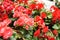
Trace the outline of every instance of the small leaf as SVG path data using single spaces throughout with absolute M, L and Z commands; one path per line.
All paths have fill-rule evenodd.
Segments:
M 38 40 L 38 38 L 37 37 L 33 37 L 32 40 Z
M 40 11 L 39 10 L 36 10 L 32 11 L 32 17 L 35 17 L 36 15 L 40 15 Z
M 13 21 L 14 21 L 18 18 L 9 18 Z
M 15 39 L 12 35 L 9 40 L 16 40 L 16 37 Z
M 47 11 L 46 14 L 47 12 L 47 16 L 50 20 L 52 17 L 52 13 Z
M 58 31 L 59 35 L 60 33 L 60 28 Z
M 53 27 L 53 29 L 60 29 L 60 25 L 59 24 L 55 24 Z
M 1 37 L 0 40 L 3 40 Z
M 58 37 L 57 35 L 56 40 L 60 40 L 60 34 L 58 34 Z
M 46 35 L 53 37 L 55 36 L 53 34 L 50 29 L 49 32 L 46 33 Z

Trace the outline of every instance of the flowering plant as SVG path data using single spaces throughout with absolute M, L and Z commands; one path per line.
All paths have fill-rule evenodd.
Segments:
M 60 9 L 59 2 L 56 2 L 56 5 L 52 5 L 50 8 L 50 10 L 46 9 L 45 10 L 45 6 L 44 3 L 40 2 L 37 2 L 37 0 L 3 0 L 0 4 L 0 40 L 60 40 L 60 35 L 59 37 L 60 33 Z

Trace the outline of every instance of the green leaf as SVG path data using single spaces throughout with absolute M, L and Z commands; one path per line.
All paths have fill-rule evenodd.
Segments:
M 13 34 L 9 39 L 10 40 L 16 40 L 16 34 L 15 30 Z
M 35 17 L 36 15 L 40 15 L 40 11 L 39 10 L 36 10 L 32 11 L 32 17 Z
M 41 9 L 41 12 L 46 12 L 46 9 L 42 8 L 44 9 Z
M 51 19 L 45 18 L 45 24 L 48 25 L 51 23 Z
M 60 24 L 58 23 L 54 25 L 53 28 L 54 29 L 60 29 Z
M 59 28 L 56 23 L 53 27 L 53 29 L 59 29 Z
M 56 40 L 60 40 L 60 36 L 59 34 L 56 38 Z
M 3 40 L 1 37 L 0 40 Z
M 55 36 L 53 34 L 50 29 L 49 32 L 46 33 L 46 35 L 53 37 Z
M 56 40 L 60 40 L 59 36 L 58 38 L 57 36 Z
M 50 20 L 52 17 L 52 13 L 47 11 L 46 14 L 47 12 L 47 16 Z
M 60 3 L 58 2 L 54 4 L 59 8 L 60 8 Z
M 9 18 L 13 21 L 17 20 L 17 18 Z
M 30 35 L 33 35 L 33 30 L 30 30 L 28 31 Z
M 37 37 L 33 37 L 32 40 L 39 40 Z
M 11 36 L 9 40 L 16 40 L 16 38 L 12 36 Z
M 49 16 L 48 14 L 48 18 L 52 18 L 52 17 L 51 13 Z
M 59 35 L 60 34 L 60 30 L 58 30 Z

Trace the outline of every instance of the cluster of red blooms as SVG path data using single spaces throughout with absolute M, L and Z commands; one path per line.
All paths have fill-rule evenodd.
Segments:
M 40 37 L 41 38 L 40 34 L 42 29 L 43 34 L 44 33 L 42 37 L 47 38 L 49 40 L 55 40 L 53 36 L 53 38 L 49 36 L 48 36 L 45 34 L 49 31 L 48 26 L 45 26 L 45 23 L 43 19 L 41 18 L 43 17 L 37 16 L 36 15 L 35 22 L 37 22 L 39 26 L 38 25 L 39 29 L 35 31 L 34 36 L 36 37 Z
M 45 12 L 43 12 L 39 15 L 41 16 L 36 16 L 35 18 L 35 22 L 37 22 L 39 29 L 35 31 L 34 36 L 36 37 L 40 37 L 41 38 L 40 34 L 41 32 L 41 27 L 42 29 L 43 34 L 44 32 L 43 37 L 48 39 L 49 40 L 55 40 L 55 38 L 53 37 L 48 36 L 44 33 L 47 33 L 49 31 L 48 26 L 45 26 L 45 23 L 43 19 L 47 16 Z M 60 14 L 59 16 L 60 12 L 60 9 L 56 8 L 58 7 L 52 6 L 51 9 L 52 12 L 53 10 L 52 15 L 53 16 L 52 21 L 55 22 L 56 20 L 60 20 Z M 54 30 L 52 31 L 54 35 L 58 35 L 58 34 L 57 30 Z
M 40 13 L 40 16 L 36 15 L 38 16 L 34 16 L 36 17 L 34 18 L 31 17 L 32 13 L 32 10 L 33 12 L 36 8 L 36 10 L 40 10 L 40 9 L 44 8 L 44 5 L 41 3 L 34 4 L 34 3 L 28 5 L 28 8 L 24 8 L 23 6 L 15 5 L 15 3 L 10 0 L 4 0 L 0 6 L 0 36 L 1 36 L 5 39 L 10 38 L 8 37 L 12 36 L 12 30 L 9 26 L 9 25 L 11 22 L 11 21 L 8 17 L 9 11 L 10 13 L 13 9 L 14 13 L 12 18 L 18 18 L 15 22 L 14 20 L 14 24 L 13 22 L 14 26 L 18 26 L 16 25 L 21 26 L 27 25 L 25 27 L 27 31 L 30 26 L 34 26 L 34 22 L 36 22 L 38 24 L 38 28 L 34 33 L 35 38 L 36 37 L 40 37 L 41 30 L 44 34 L 43 35 L 43 37 L 48 39 L 49 40 L 55 40 L 54 37 L 51 37 L 47 35 L 45 35 L 49 30 L 48 26 L 45 25 L 44 18 L 46 18 L 46 16 L 47 16 L 45 12 Z M 60 15 L 60 10 L 57 8 L 53 6 L 54 7 L 50 8 L 55 10 L 52 12 L 53 20 L 54 21 L 58 19 L 59 20 L 60 20 L 60 16 L 59 13 Z M 21 3 L 23 3 L 27 4 L 28 2 L 28 0 L 17 0 Z M 56 36 L 58 34 L 57 31 L 58 30 L 53 30 L 53 32 Z
M 28 2 L 28 0 L 18 0 L 19 3 L 22 3 L 27 4 Z
M 43 8 L 45 6 L 41 3 L 37 3 L 39 4 L 31 4 L 29 5 L 30 9 L 34 10 L 35 9 L 39 10 Z
M 11 9 L 12 11 L 14 7 L 14 3 L 13 2 L 8 0 L 4 0 L 4 3 L 3 1 L 2 6 L 4 6 L 4 8 L 6 11 L 7 12 L 11 11 Z
M 53 6 L 52 5 L 51 10 L 55 10 L 52 12 L 53 19 L 51 19 L 55 22 L 57 21 L 55 20 L 60 20 L 60 14 L 59 16 L 60 12 L 60 9 L 55 6 Z

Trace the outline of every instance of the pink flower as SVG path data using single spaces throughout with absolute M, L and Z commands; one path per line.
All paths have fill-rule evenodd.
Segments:
M 21 17 L 22 16 L 25 9 L 23 6 L 19 6 L 15 8 L 13 16 L 15 18 Z
M 2 22 L 4 26 L 5 25 L 9 25 L 11 22 L 11 20 L 10 19 L 6 19 Z
M 23 26 L 25 22 L 24 21 L 22 18 L 19 18 L 18 20 L 14 22 L 14 26 L 18 25 L 19 26 Z
M 5 27 L 0 26 L 0 36 L 3 36 L 4 30 L 5 32 Z
M 34 25 L 34 19 L 32 18 L 28 18 L 25 22 L 27 25 L 32 26 Z
M 17 18 L 23 15 L 23 13 L 21 12 L 15 11 L 13 15 L 14 18 Z
M 11 28 L 6 26 L 4 27 L 0 26 L 0 36 L 4 37 L 3 38 L 3 39 L 7 39 L 12 36 L 13 33 Z
M 4 27 L 9 25 L 11 22 L 11 20 L 9 19 L 5 19 L 4 21 L 0 22 L 0 26 Z
M 27 24 L 25 27 L 26 30 L 29 30 L 29 26 Z
M 12 36 L 12 29 L 10 27 L 6 27 L 3 34 L 3 38 L 6 39 L 7 39 Z
M 29 17 L 27 14 L 22 15 L 17 21 L 14 22 L 15 27 L 16 25 L 23 26 L 25 24 L 31 26 L 35 25 L 34 24 L 34 19 Z

